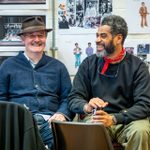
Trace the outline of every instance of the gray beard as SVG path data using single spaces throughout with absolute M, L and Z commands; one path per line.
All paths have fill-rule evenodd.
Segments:
M 103 57 L 108 56 L 108 52 L 107 54 L 106 50 L 105 50 L 101 51 L 102 52 L 98 51 L 96 53 L 97 57 L 101 57 L 99 58 Z

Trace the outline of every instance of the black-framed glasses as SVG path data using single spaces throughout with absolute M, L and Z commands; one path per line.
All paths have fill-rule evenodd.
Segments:
M 118 76 L 120 68 L 120 63 L 118 64 L 113 65 L 113 68 L 110 69 L 109 66 L 110 67 L 109 65 L 108 68 L 110 70 L 107 71 L 103 74 L 101 73 L 103 65 L 102 67 L 100 63 L 98 66 L 98 69 L 97 70 L 99 75 L 102 76 L 110 78 L 116 78 Z M 111 63 L 110 65 L 112 65 Z

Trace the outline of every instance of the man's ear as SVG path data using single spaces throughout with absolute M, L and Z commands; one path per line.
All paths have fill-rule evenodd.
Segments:
M 123 37 L 122 34 L 117 34 L 117 44 L 122 44 Z

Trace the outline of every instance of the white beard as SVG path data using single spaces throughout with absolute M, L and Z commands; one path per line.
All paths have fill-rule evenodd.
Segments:
M 97 57 L 103 57 L 108 56 L 108 52 L 107 54 L 106 50 L 101 50 L 103 51 L 97 51 L 96 53 Z

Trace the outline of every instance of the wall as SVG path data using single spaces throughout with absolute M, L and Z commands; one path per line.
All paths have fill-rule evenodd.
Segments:
M 113 0 L 113 14 L 119 15 L 125 18 L 127 22 L 130 26 L 129 29 L 129 33 L 126 40 L 125 46 L 128 47 L 134 47 L 134 51 L 135 55 L 139 55 L 137 53 L 137 46 L 140 44 L 150 44 L 149 40 L 150 38 L 150 27 L 148 28 L 144 28 L 142 29 L 139 24 L 140 16 L 138 10 L 140 8 L 138 8 L 143 0 Z M 72 33 L 69 31 L 65 30 L 65 34 L 64 32 L 63 34 L 57 30 L 57 36 L 56 41 L 58 49 L 57 54 L 57 58 L 64 62 L 68 69 L 71 76 L 74 76 L 77 70 L 77 68 L 75 68 L 73 63 L 74 59 L 73 51 L 74 45 L 75 42 L 79 42 L 80 46 L 84 49 L 85 49 L 85 43 L 91 40 L 92 42 L 93 47 L 95 48 L 95 33 L 97 29 L 96 29 L 92 31 L 94 32 L 89 32 L 85 33 L 79 30 L 78 32 L 78 30 Z M 150 61 L 150 55 L 148 51 L 148 54 L 146 54 L 147 59 Z M 149 0 L 145 0 L 145 3 L 149 5 L 148 6 L 150 6 L 150 4 Z M 150 24 L 150 16 L 148 16 L 148 20 Z M 82 54 L 82 61 L 85 57 L 84 54 L 83 56 Z M 145 58 L 145 53 L 143 57 L 142 55 L 142 60 L 144 56 Z M 134 15 L 136 11 L 136 16 Z M 148 7 L 149 10 L 150 7 Z M 138 18 L 139 20 L 136 19 Z
M 37 15 L 39 14 L 46 15 L 46 26 L 49 28 L 53 27 L 54 31 L 49 34 L 47 41 L 46 51 L 47 51 L 49 55 L 54 56 L 64 62 L 68 69 L 71 75 L 75 76 L 73 75 L 76 73 L 77 69 L 71 64 L 74 59 L 73 53 L 72 52 L 74 45 L 75 41 L 79 41 L 81 47 L 85 48 L 85 43 L 91 40 L 92 42 L 93 47 L 95 48 L 95 33 L 97 29 L 95 29 L 87 33 L 79 30 L 75 31 L 73 31 L 73 33 L 66 31 L 63 35 L 58 28 L 58 1 L 54 0 L 46 0 L 46 4 L 45 6 L 41 5 L 33 5 L 35 4 L 27 5 L 7 5 L 9 4 L 4 5 L 0 5 L 0 13 L 2 16 L 13 15 Z M 132 11 L 135 12 L 135 7 L 134 3 L 138 3 L 139 6 L 141 2 L 142 1 L 144 1 L 150 5 L 150 4 L 149 0 L 117 0 L 113 0 L 113 14 L 115 14 L 120 15 L 126 19 L 128 19 L 131 14 L 130 20 L 128 22 L 133 24 L 133 28 L 129 30 L 132 31 L 138 27 L 135 22 L 134 19 L 135 18 L 132 12 Z M 127 45 L 132 46 L 130 45 L 136 46 L 139 41 L 142 42 L 149 42 L 150 32 L 143 31 L 145 32 L 141 33 L 129 33 L 129 34 L 126 41 L 127 41 Z M 24 49 L 24 47 L 16 46 L 0 46 L 0 56 L 9 55 L 15 55 L 17 54 L 19 50 Z M 129 7 L 134 9 L 128 13 L 129 11 L 126 9 Z M 85 57 L 85 55 L 82 55 L 82 61 Z M 149 14 L 149 20 L 148 20 L 150 23 L 150 16 Z

